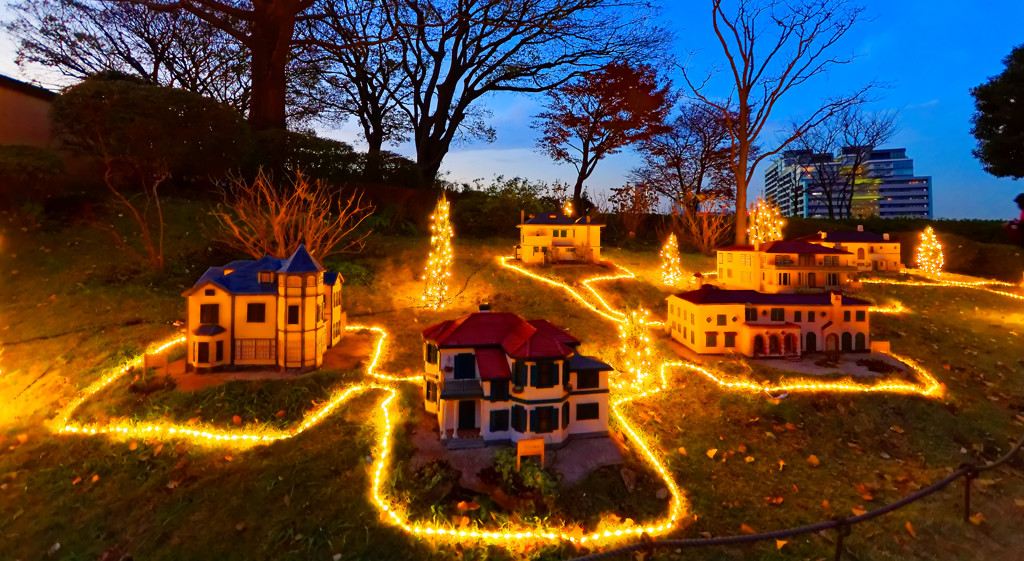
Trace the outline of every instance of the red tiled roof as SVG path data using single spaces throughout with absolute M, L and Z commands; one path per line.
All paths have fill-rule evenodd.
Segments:
M 479 375 L 481 380 L 487 381 L 496 380 L 506 380 L 511 379 L 511 371 L 508 364 L 505 353 L 501 349 L 495 348 L 484 348 L 477 349 L 475 353 Z
M 849 243 L 898 243 L 894 240 L 886 240 L 882 234 L 864 231 L 830 231 L 825 233 L 824 238 L 819 234 L 805 236 L 797 240 L 806 241 L 812 243 L 828 242 Z
M 566 343 L 578 343 L 578 340 L 544 320 L 534 320 L 535 324 L 527 321 L 515 314 L 507 312 L 477 312 L 452 320 L 448 320 L 427 328 L 422 332 L 424 339 L 436 342 L 439 347 L 450 348 L 465 347 L 469 348 L 490 347 L 500 347 L 507 354 L 516 358 L 547 358 L 566 357 L 574 353 Z

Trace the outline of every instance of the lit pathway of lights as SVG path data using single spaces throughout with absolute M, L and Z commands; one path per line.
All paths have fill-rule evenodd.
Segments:
M 1024 300 L 1024 295 L 989 288 L 989 286 L 998 286 L 1013 287 L 1018 285 L 1001 281 L 994 280 L 972 281 L 954 281 L 931 277 L 931 280 L 925 281 L 901 280 L 879 279 L 864 279 L 859 282 L 866 284 L 901 285 L 906 286 L 950 287 L 967 288 L 986 291 L 990 293 L 1007 297 L 1019 300 Z

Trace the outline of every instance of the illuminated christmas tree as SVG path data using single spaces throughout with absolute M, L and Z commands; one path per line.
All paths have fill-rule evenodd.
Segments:
M 922 272 L 933 274 L 937 276 L 941 275 L 944 262 L 942 247 L 937 237 L 932 228 L 929 226 L 921 233 L 921 242 L 917 249 L 917 255 L 916 259 L 918 267 Z
M 661 252 L 662 265 L 661 272 L 662 282 L 670 286 L 675 286 L 682 278 L 682 272 L 680 266 L 680 260 L 677 241 L 675 234 L 670 234 Z
M 453 233 L 450 221 L 449 204 L 443 195 L 431 217 L 432 221 L 431 249 L 429 258 L 426 268 L 426 284 L 422 297 L 423 304 L 433 310 L 442 310 L 449 299 L 449 286 L 453 256 L 451 240 Z
M 619 324 L 619 329 L 622 355 L 624 367 L 622 371 L 627 375 L 624 381 L 636 389 L 642 391 L 653 369 L 651 361 L 651 346 L 647 324 L 648 312 L 641 308 L 626 315 L 625 320 Z
M 759 198 L 749 209 L 749 219 L 748 238 L 750 244 L 756 245 L 783 239 L 782 229 L 784 222 L 778 207 Z

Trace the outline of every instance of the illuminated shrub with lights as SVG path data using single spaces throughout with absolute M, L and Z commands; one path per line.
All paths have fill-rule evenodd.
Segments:
M 516 471 L 517 456 L 515 450 L 511 448 L 502 448 L 496 451 L 493 464 L 480 472 L 481 480 L 497 485 L 507 494 L 515 496 L 525 496 L 540 500 L 547 507 L 552 507 L 558 495 L 558 482 L 556 477 L 550 472 L 540 467 L 536 461 L 532 459 L 524 458 L 521 463 L 521 470 Z

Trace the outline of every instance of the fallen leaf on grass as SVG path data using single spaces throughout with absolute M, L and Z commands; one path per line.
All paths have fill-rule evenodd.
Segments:
M 781 472 L 786 464 L 786 462 L 780 459 L 779 461 L 778 459 L 779 469 Z
M 77 477 L 72 481 L 72 485 L 76 485 L 81 482 L 82 478 L 81 477 Z
M 743 445 L 745 444 L 741 444 L 737 447 L 737 451 L 741 453 L 746 453 L 748 450 L 747 446 Z
M 975 525 L 981 526 L 979 525 L 986 520 L 985 519 L 984 515 L 980 512 L 973 515 L 969 516 L 969 521 Z
M 757 533 L 755 529 L 748 525 L 744 523 L 742 524 L 741 525 L 741 530 L 745 533 L 749 534 L 753 534 Z
M 874 487 L 863 483 L 856 484 L 856 488 L 862 499 L 866 501 L 870 501 L 874 500 L 873 492 L 875 491 Z
M 174 489 L 181 483 L 178 481 L 171 481 L 167 483 L 166 487 L 169 489 Z
M 28 435 L 24 433 L 20 434 L 19 433 L 16 437 L 20 444 L 24 444 L 27 440 L 28 439 Z
M 893 425 L 888 429 L 899 434 L 903 434 L 905 433 L 904 429 L 897 425 Z
M 1014 499 L 1014 504 L 1019 507 L 1024 507 L 1024 499 Z
M 713 459 L 717 453 L 718 451 L 717 449 L 713 448 L 707 450 L 706 454 L 709 458 Z
M 745 456 L 745 462 L 750 463 L 755 461 L 755 458 L 751 456 L 747 456 L 746 458 Z
M 917 535 L 915 530 L 911 522 L 907 521 L 905 525 L 905 527 L 908 532 L 912 537 L 917 538 Z
M 244 530 L 245 526 L 246 526 L 244 522 L 241 522 L 235 525 L 235 527 L 236 531 L 240 531 Z
M 457 509 L 461 511 L 469 511 L 476 510 L 480 508 L 479 504 L 473 501 L 460 501 L 457 505 Z
M 830 510 L 831 509 L 830 504 L 828 500 L 823 500 L 822 505 L 826 510 Z
M 287 494 L 283 496 L 283 501 L 286 506 L 286 507 L 290 507 L 290 501 L 291 503 L 290 497 L 291 496 Z
M 235 426 L 241 425 L 242 420 L 240 416 L 235 414 L 232 418 L 232 421 Z
M 233 461 L 233 457 L 230 455 L 226 455 L 224 458 L 225 460 L 229 462 Z
M 688 455 L 687 452 L 686 448 L 681 446 L 681 447 L 678 448 L 678 451 L 681 455 L 686 456 Z
M 460 520 L 459 525 L 460 527 L 464 527 L 468 525 L 470 520 L 467 516 L 462 516 Z
M 780 496 L 773 497 L 769 496 L 764 498 L 766 502 L 772 505 L 780 505 L 784 502 L 784 498 Z
M 856 507 L 851 508 L 852 513 L 856 516 L 864 515 L 867 511 L 861 506 L 859 505 Z
M 820 461 L 818 457 L 817 456 L 812 454 L 807 459 L 807 463 L 814 467 L 816 467 L 820 465 Z
M 163 447 L 163 444 L 161 444 L 157 446 L 154 451 L 153 454 L 154 457 L 158 455 L 162 451 Z
M 137 449 L 138 445 L 138 444 L 136 440 L 134 440 L 130 442 L 129 446 L 129 450 L 133 451 Z
M 279 419 L 283 417 L 286 413 L 285 414 L 285 410 L 281 409 L 283 410 L 279 410 L 275 415 L 275 417 Z
M 98 474 L 94 474 L 91 479 L 91 482 L 95 483 L 96 482 L 100 479 L 100 476 Z
M 776 546 L 778 551 L 779 550 L 783 548 L 788 542 L 787 540 L 778 540 L 778 539 L 774 541 L 776 541 Z

